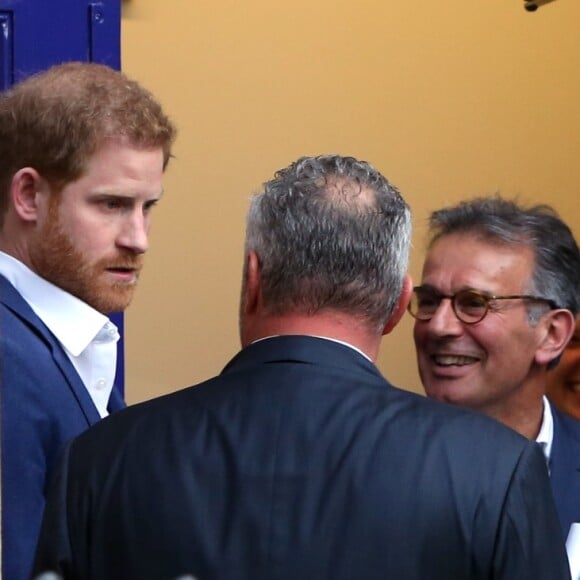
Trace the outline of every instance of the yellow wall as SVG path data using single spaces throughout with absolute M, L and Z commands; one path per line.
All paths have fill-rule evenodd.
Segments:
M 245 212 L 250 194 L 276 170 L 302 155 L 335 152 L 369 160 L 400 188 L 414 211 L 415 241 L 411 271 L 418 279 L 423 253 L 427 212 L 465 197 L 498 191 L 527 200 L 552 202 L 580 235 L 580 43 L 578 35 L 580 1 L 559 0 L 528 14 L 521 0 L 449 0 L 437 2 L 399 0 L 315 1 L 216 0 L 201 3 L 193 0 L 127 0 L 123 1 L 122 42 L 123 70 L 156 93 L 179 127 L 180 134 L 166 180 L 166 196 L 156 210 L 150 249 L 138 294 L 126 317 L 127 398 L 130 403 L 181 388 L 216 374 L 238 349 L 237 310 Z M 394 383 L 422 392 L 415 368 L 410 321 L 406 319 L 385 341 L 378 364 Z

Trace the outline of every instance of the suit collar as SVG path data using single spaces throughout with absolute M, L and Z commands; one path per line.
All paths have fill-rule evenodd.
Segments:
M 316 335 L 298 335 L 303 337 L 317 338 L 340 344 L 349 348 L 353 350 L 371 362 L 373 361 L 363 352 L 358 348 L 353 345 L 341 340 L 329 337 L 322 336 Z M 250 344 L 255 344 L 259 342 L 273 338 L 278 338 L 282 336 L 294 336 L 292 335 L 273 335 L 258 339 Z
M 364 371 L 380 377 L 381 375 L 376 366 L 364 356 L 348 345 L 324 338 L 300 335 L 285 335 L 272 337 L 252 343 L 237 354 L 226 366 L 223 371 L 225 373 L 245 367 L 276 362 L 292 362 L 308 364 L 324 365 L 352 370 L 353 365 Z

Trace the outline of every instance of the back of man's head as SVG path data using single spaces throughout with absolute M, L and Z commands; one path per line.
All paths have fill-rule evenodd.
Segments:
M 294 313 L 310 315 L 326 311 L 340 311 L 359 318 L 379 331 L 395 310 L 407 269 L 411 230 L 410 211 L 397 189 L 369 164 L 350 157 L 325 155 L 316 157 L 303 157 L 277 173 L 252 200 L 247 221 L 246 253 L 253 251 L 259 256 L 262 278 L 262 298 L 264 307 L 272 316 Z
M 0 213 L 0 221 L 7 208 L 9 183 L 17 170 L 24 167 L 33 167 L 57 191 L 82 175 L 92 154 L 107 141 L 117 141 L 139 148 L 150 149 L 161 148 L 164 154 L 164 165 L 168 163 L 175 134 L 175 128 L 153 96 L 137 83 L 120 72 L 100 64 L 72 62 L 61 64 L 31 76 L 0 95 Z

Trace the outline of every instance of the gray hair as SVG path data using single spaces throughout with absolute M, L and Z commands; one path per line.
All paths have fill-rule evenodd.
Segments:
M 359 317 L 379 330 L 392 315 L 401 293 L 403 280 L 407 270 L 411 231 L 410 210 L 397 189 L 369 164 L 350 157 L 325 155 L 316 157 L 302 157 L 288 167 L 277 172 L 272 180 L 264 184 L 264 190 L 252 199 L 247 219 L 246 252 L 255 251 L 259 257 L 262 273 L 262 295 L 265 307 L 272 314 L 300 313 L 311 314 L 328 309 L 344 311 Z
M 474 233 L 493 243 L 513 245 L 521 244 L 529 247 L 533 250 L 535 257 L 534 271 L 526 292 L 545 298 L 577 315 L 580 309 L 580 252 L 572 232 L 552 207 L 545 205 L 525 207 L 512 200 L 508 200 L 497 195 L 490 197 L 483 197 L 465 201 L 454 207 L 446 208 L 433 212 L 430 218 L 431 238 L 429 248 L 441 237 L 453 233 Z M 535 324 L 543 311 L 539 311 L 540 307 L 529 304 L 528 309 L 530 323 Z

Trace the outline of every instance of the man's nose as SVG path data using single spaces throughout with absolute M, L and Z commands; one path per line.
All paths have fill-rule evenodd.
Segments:
M 457 335 L 463 333 L 463 325 L 457 316 L 453 308 L 451 299 L 443 297 L 431 319 L 427 322 L 429 331 L 440 336 Z
M 122 228 L 117 239 L 117 245 L 124 248 L 128 249 L 137 254 L 142 254 L 146 252 L 148 248 L 149 218 L 140 211 L 136 211 L 131 213 L 123 223 Z

